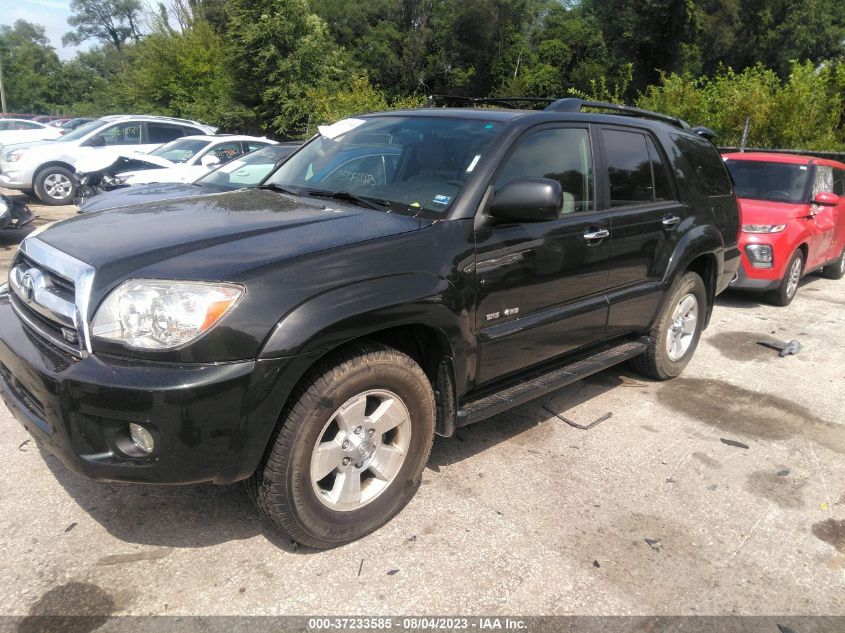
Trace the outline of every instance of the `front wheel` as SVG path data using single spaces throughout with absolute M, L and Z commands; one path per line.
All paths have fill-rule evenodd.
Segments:
M 76 187 L 76 181 L 74 176 L 68 169 L 58 166 L 52 166 L 44 169 L 37 174 L 34 183 L 36 196 L 44 204 L 53 206 L 62 205 L 68 205 L 72 203 Z
M 678 376 L 689 362 L 697 346 L 704 325 L 706 302 L 706 289 L 703 281 L 697 273 L 689 271 L 685 273 L 674 283 L 669 292 L 667 300 L 657 321 L 650 334 L 650 341 L 647 349 L 643 354 L 631 361 L 636 370 L 650 377 L 660 380 L 666 380 Z
M 387 346 L 371 343 L 355 347 L 322 364 L 305 378 L 282 413 L 279 430 L 263 463 L 248 483 L 248 490 L 262 512 L 279 528 L 298 543 L 315 548 L 330 548 L 354 541 L 384 525 L 408 503 L 418 488 L 432 445 L 435 421 L 434 396 L 430 382 L 418 364 L 409 357 Z
M 778 287 L 768 293 L 768 298 L 774 305 L 781 306 L 786 306 L 790 304 L 797 293 L 798 287 L 803 274 L 804 260 L 803 251 L 797 250 L 792 256 L 787 266 L 786 271 Z
M 823 268 L 822 273 L 825 278 L 837 280 L 842 279 L 845 274 L 845 248 L 844 246 L 842 252 L 836 262 Z

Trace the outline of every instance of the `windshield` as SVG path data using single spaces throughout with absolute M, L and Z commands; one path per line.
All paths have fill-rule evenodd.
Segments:
M 435 219 L 444 217 L 464 182 L 479 162 L 486 147 L 501 129 L 503 124 L 486 120 L 421 116 L 386 115 L 367 118 L 346 119 L 330 126 L 320 126 L 321 134 L 288 160 L 264 183 L 308 194 L 350 194 L 371 199 L 387 210 Z
M 807 165 L 758 161 L 736 160 L 729 160 L 725 163 L 735 183 L 737 195 L 743 198 L 790 203 L 799 203 L 803 201 L 808 177 L 809 169 Z
M 190 140 L 180 139 L 167 144 L 149 153 L 152 155 L 167 159 L 175 163 L 185 163 L 199 152 L 210 144 L 210 141 L 204 140 Z
M 72 131 L 56 139 L 57 142 L 63 142 L 77 140 L 82 138 L 92 131 L 93 131 L 104 125 L 107 121 L 99 120 L 95 120 L 78 127 Z
M 197 180 L 195 184 L 210 184 L 229 189 L 234 189 L 257 186 L 272 170 L 279 162 L 291 154 L 297 148 L 288 146 L 271 146 L 254 151 L 226 164 Z

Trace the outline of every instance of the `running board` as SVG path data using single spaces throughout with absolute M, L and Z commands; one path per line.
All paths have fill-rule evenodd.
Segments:
M 466 402 L 457 413 L 456 426 L 465 426 L 480 421 L 537 398 L 641 354 L 647 349 L 647 343 L 645 339 L 616 344 L 590 356 L 544 373 L 531 376 L 508 388 L 478 399 Z

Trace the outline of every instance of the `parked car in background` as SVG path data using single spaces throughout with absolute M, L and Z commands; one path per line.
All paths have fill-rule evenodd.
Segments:
M 23 119 L 5 118 L 7 119 L 0 119 L 0 152 L 4 146 L 13 144 L 33 141 L 48 140 L 55 139 L 62 135 L 61 129 L 42 123 Z
M 80 126 L 95 120 L 94 118 L 86 117 L 76 117 L 63 122 L 60 126 L 63 134 L 65 134 L 75 129 Z
M 436 434 L 446 435 L 629 359 L 641 371 L 659 381 L 679 376 L 693 356 L 718 294 L 727 287 L 739 264 L 739 214 L 730 179 L 716 148 L 675 117 L 564 98 L 543 111 L 433 108 L 367 114 L 328 125 L 266 178 L 260 187 L 174 201 L 167 200 L 70 218 L 24 240 L 10 268 L 8 293 L 0 294 L 0 395 L 24 427 L 71 470 L 96 479 L 176 484 L 248 480 L 248 490 L 262 512 L 293 540 L 311 547 L 330 548 L 355 540 L 383 526 L 409 502 L 419 485 Z M 580 112 L 585 105 L 635 116 Z
M 807 273 L 819 270 L 828 278 L 839 279 L 845 275 L 845 163 L 806 156 L 771 153 L 748 152 L 723 154 L 725 163 L 733 178 L 740 201 L 742 220 L 740 243 L 742 255 L 742 265 L 732 283 L 733 288 L 764 292 L 770 301 L 781 306 L 788 305 L 795 297 L 801 278 Z
M 238 189 L 255 187 L 295 151 L 300 147 L 301 143 L 286 143 L 266 146 L 227 163 L 202 177 L 192 183 L 178 183 L 135 185 L 116 184 L 112 181 L 104 183 L 102 174 L 99 183 L 89 184 L 88 176 L 81 176 L 78 191 L 85 195 L 77 197 L 80 208 L 78 213 L 84 213 L 157 201 L 191 197 L 225 192 Z
M 76 182 L 73 176 L 76 162 L 96 155 L 114 159 L 130 150 L 149 152 L 163 144 L 184 136 L 200 134 L 214 134 L 216 128 L 193 121 L 159 116 L 114 115 L 101 118 L 83 125 L 55 140 L 18 144 L 5 147 L 0 154 L 0 186 L 33 193 L 42 203 L 50 205 L 68 204 L 73 200 Z
M 166 144 L 146 154 L 135 152 L 123 154 L 113 161 L 107 156 L 95 155 L 75 163 L 77 180 L 81 183 L 84 179 L 88 185 L 96 185 L 91 180 L 100 172 L 107 180 L 102 181 L 113 186 L 158 183 L 181 183 L 192 182 L 217 166 L 225 164 L 247 153 L 276 143 L 270 139 L 247 136 L 227 135 L 199 135 L 184 137 Z M 86 198 L 78 192 L 76 198 Z

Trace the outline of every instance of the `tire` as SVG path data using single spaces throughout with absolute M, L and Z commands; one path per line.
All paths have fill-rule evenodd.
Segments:
M 369 534 L 389 521 L 410 501 L 419 486 L 433 441 L 435 422 L 435 401 L 431 384 L 419 365 L 409 357 L 389 347 L 375 343 L 366 343 L 349 349 L 320 364 L 306 376 L 294 392 L 281 415 L 280 424 L 264 460 L 247 484 L 248 491 L 262 513 L 293 540 L 308 547 L 323 549 L 346 544 Z M 375 425 L 374 418 L 387 420 L 382 428 L 393 427 L 381 434 Z M 331 448 L 321 451 L 325 458 L 317 458 L 318 445 Z M 361 483 L 356 502 L 354 481 Z M 378 416 L 379 409 L 388 414 Z
M 678 278 L 671 287 L 661 313 L 650 333 L 650 341 L 646 352 L 630 361 L 634 368 L 642 374 L 658 380 L 667 380 L 678 376 L 687 366 L 697 347 L 705 319 L 707 300 L 706 288 L 702 279 L 697 273 L 689 271 Z
M 55 206 L 72 204 L 76 187 L 76 180 L 72 172 L 64 167 L 56 166 L 51 166 L 45 168 L 36 174 L 34 184 L 36 197 L 46 205 Z
M 821 274 L 826 278 L 836 280 L 842 279 L 845 274 L 845 248 L 844 246 L 842 252 L 836 262 L 824 267 Z
M 767 298 L 772 304 L 783 307 L 789 305 L 797 294 L 798 286 L 803 275 L 804 263 L 804 258 L 803 253 L 800 249 L 795 251 L 790 259 L 783 277 L 779 286 L 775 289 L 767 293 Z

